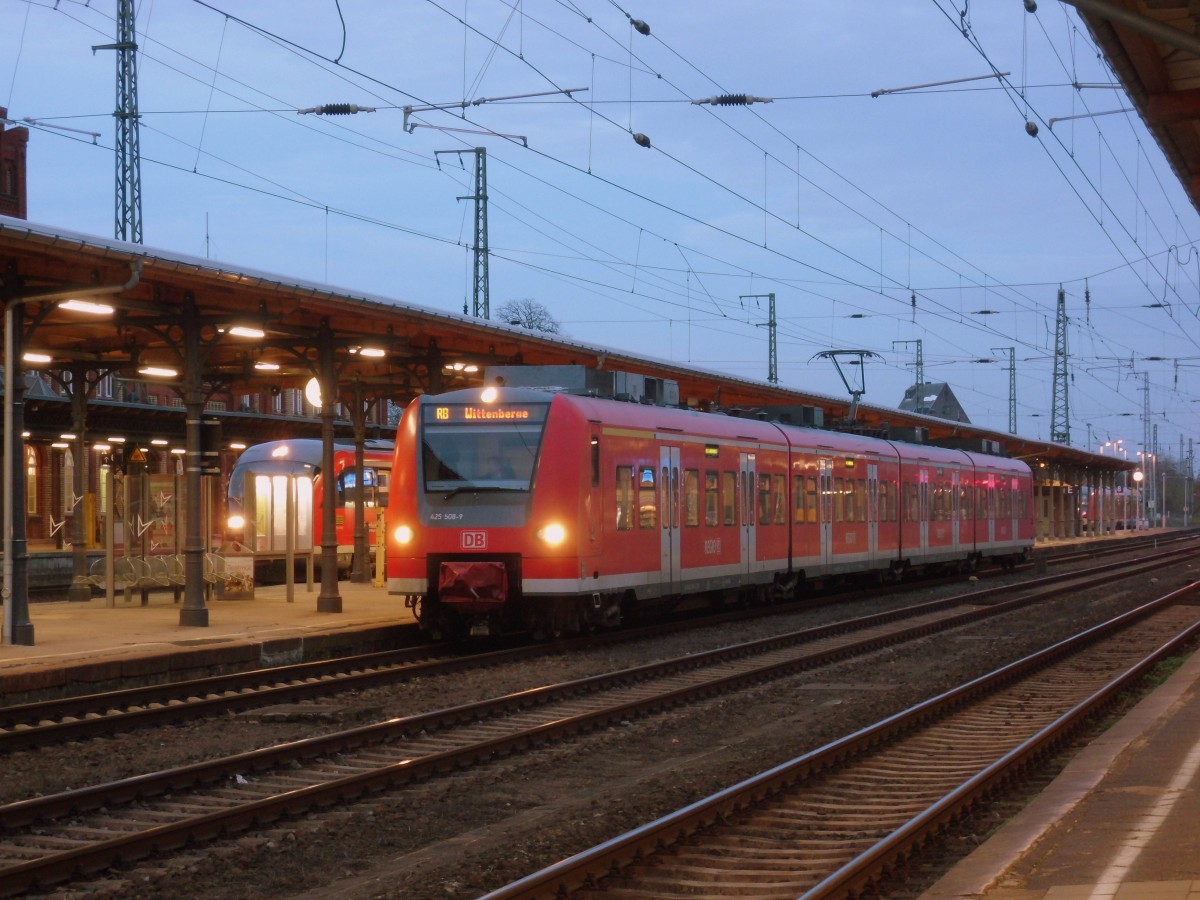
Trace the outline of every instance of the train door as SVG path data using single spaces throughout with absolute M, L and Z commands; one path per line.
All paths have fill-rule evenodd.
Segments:
M 757 480 L 755 455 L 750 453 L 740 453 L 739 474 L 741 502 L 739 506 L 740 558 L 742 571 L 751 572 L 756 558 L 756 488 Z
M 818 459 L 818 482 L 820 502 L 819 515 L 820 545 L 821 545 L 820 556 L 822 565 L 828 565 L 832 562 L 833 550 L 833 464 L 831 459 Z
M 879 495 L 878 465 L 873 463 L 867 465 L 867 543 L 868 563 L 873 565 L 877 557 L 878 551 Z
M 995 473 L 989 473 L 986 477 L 986 482 L 983 487 L 986 493 L 985 512 L 987 527 L 987 541 L 989 546 L 994 545 L 996 538 L 995 520 L 996 514 Z
M 951 482 L 950 487 L 951 493 L 950 500 L 951 534 L 952 549 L 957 552 L 960 546 L 960 508 L 961 504 L 960 489 L 960 477 L 961 473 L 954 469 L 951 473 Z
M 922 555 L 927 554 L 929 545 L 930 498 L 929 493 L 929 470 L 922 467 L 919 471 L 918 496 L 919 506 L 918 519 L 920 527 L 920 550 Z
M 681 521 L 679 500 L 680 468 L 680 447 L 662 446 L 660 450 L 661 531 L 660 556 L 661 578 L 665 593 L 672 593 L 680 589 L 682 580 L 681 569 Z

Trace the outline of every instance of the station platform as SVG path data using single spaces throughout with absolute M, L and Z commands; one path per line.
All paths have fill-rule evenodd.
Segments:
M 1083 898 L 1112 898 L 1116 900 L 1200 900 L 1200 654 L 1193 653 L 1171 677 L 1069 763 L 1049 787 L 922 896 L 920 900 L 962 900 L 969 897 L 990 900 L 1076 900 Z
M 399 596 L 389 595 L 384 587 L 341 581 L 337 584 L 343 607 L 340 613 L 318 611 L 319 582 L 309 591 L 304 583 L 294 585 L 292 602 L 288 602 L 286 585 L 256 586 L 251 599 L 208 601 L 208 626 L 180 626 L 181 602 L 176 603 L 172 591 L 151 591 L 144 606 L 138 593 L 127 601 L 118 593 L 111 608 L 102 594 L 84 602 L 38 602 L 28 607 L 36 644 L 32 646 L 0 644 L 0 704 L 6 705 L 72 693 L 85 693 L 250 669 L 265 665 L 281 665 L 328 657 L 388 649 L 417 640 L 415 618 Z

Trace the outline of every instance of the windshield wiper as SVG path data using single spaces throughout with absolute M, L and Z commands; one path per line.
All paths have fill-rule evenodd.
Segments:
M 489 492 L 526 492 L 528 488 L 494 485 L 463 485 L 454 488 L 444 495 L 443 500 L 449 500 L 461 493 L 468 492 L 474 493 Z

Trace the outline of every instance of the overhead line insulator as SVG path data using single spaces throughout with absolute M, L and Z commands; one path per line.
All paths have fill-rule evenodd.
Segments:
M 718 96 L 690 101 L 694 105 L 733 106 L 747 106 L 757 102 L 766 103 L 774 102 L 772 98 L 760 97 L 744 94 L 726 94 Z
M 326 104 L 321 106 L 296 110 L 298 114 L 335 115 L 346 115 L 355 114 L 361 112 L 375 112 L 376 108 L 347 103 L 338 103 L 334 104 Z

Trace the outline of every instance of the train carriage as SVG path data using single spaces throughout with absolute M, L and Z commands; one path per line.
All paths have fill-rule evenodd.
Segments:
M 293 550 L 303 553 L 321 546 L 323 534 L 323 505 L 322 440 L 307 438 L 269 441 L 250 446 L 240 454 L 229 476 L 226 501 L 226 540 L 242 544 L 255 553 L 256 567 L 262 577 L 282 567 L 286 552 L 287 530 L 286 506 L 289 482 L 294 485 Z M 352 565 L 357 514 L 355 504 L 357 474 L 354 445 L 340 440 L 334 444 L 333 475 L 335 482 L 335 522 L 339 570 L 348 571 Z M 364 443 L 364 520 L 368 529 L 374 529 L 379 512 L 387 507 L 394 441 L 370 439 Z
M 523 388 L 492 387 L 417 398 L 407 409 L 398 428 L 389 514 L 388 588 L 415 606 L 421 626 L 435 635 L 488 634 L 524 628 L 546 635 L 616 624 L 632 615 L 674 607 L 684 596 L 749 600 L 789 596 L 803 582 L 859 573 L 894 576 L 933 564 L 972 568 L 990 556 L 1005 562 L 1025 555 L 1032 543 L 1029 469 L 1023 463 L 960 450 L 907 444 L 752 419 Z

